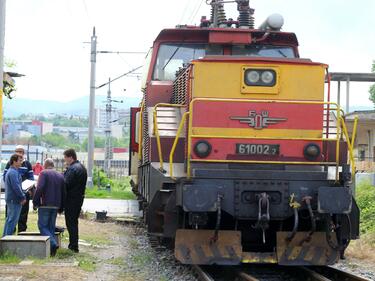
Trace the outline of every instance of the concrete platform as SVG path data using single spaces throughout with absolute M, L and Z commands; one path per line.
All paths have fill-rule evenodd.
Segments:
M 41 236 L 40 232 L 29 232 L 26 231 L 18 233 L 18 235 L 27 236 Z M 55 232 L 55 238 L 57 242 L 59 247 L 61 248 L 61 232 Z
M 50 240 L 49 236 L 36 236 L 28 235 L 24 236 L 18 235 L 9 235 L 0 239 L 0 248 L 2 253 L 8 252 L 17 256 L 21 258 L 25 258 L 31 256 L 41 258 L 46 258 L 50 256 Z

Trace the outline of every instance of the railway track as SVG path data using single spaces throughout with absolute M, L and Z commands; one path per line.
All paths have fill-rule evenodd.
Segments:
M 253 265 L 249 266 L 193 266 L 193 269 L 200 281 L 227 281 L 231 280 L 238 281 L 371 281 L 371 280 L 355 275 L 351 273 L 328 266 L 324 267 L 287 267 L 277 266 Z

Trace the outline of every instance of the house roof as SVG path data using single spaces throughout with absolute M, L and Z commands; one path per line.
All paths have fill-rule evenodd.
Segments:
M 375 121 L 375 110 L 365 110 L 361 111 L 357 111 L 351 112 L 345 115 L 345 120 L 350 121 L 354 120 L 354 117 L 357 116 L 360 121 Z

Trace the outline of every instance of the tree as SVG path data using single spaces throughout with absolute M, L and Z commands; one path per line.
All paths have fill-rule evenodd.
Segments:
M 11 93 L 16 90 L 15 83 L 14 79 L 6 72 L 4 72 L 3 75 L 3 93 L 7 98 L 11 99 L 12 97 Z M 8 68 L 14 68 L 16 65 L 17 64 L 13 61 L 7 60 L 6 58 L 4 65 Z
M 375 108 L 375 84 L 371 85 L 373 86 L 370 86 L 369 92 L 370 96 L 369 97 L 370 101 L 372 101 L 374 105 Z M 375 73 L 375 60 L 374 59 L 372 66 L 372 70 L 371 68 L 372 73 Z

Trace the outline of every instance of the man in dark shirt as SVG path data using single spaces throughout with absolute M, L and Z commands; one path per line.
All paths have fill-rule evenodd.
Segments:
M 18 171 L 20 173 L 22 180 L 22 182 L 28 179 L 29 180 L 34 180 L 34 176 L 31 163 L 26 159 L 24 159 L 25 150 L 23 146 L 21 145 L 17 145 L 15 149 L 15 153 L 21 156 L 23 160 L 22 164 Z M 29 201 L 31 198 L 29 191 L 25 193 L 26 199 L 26 203 L 22 205 L 21 213 L 19 217 L 18 224 L 18 232 L 21 232 L 26 231 L 27 227 L 27 223 L 29 208 Z M 10 167 L 10 162 L 8 162 L 4 170 L 4 180 L 8 170 Z
M 55 232 L 57 212 L 61 213 L 63 211 L 64 189 L 64 176 L 60 173 L 54 170 L 54 163 L 52 159 L 46 159 L 44 162 L 44 169 L 39 176 L 37 186 L 33 200 L 34 207 L 38 207 L 38 227 L 41 234 L 50 237 L 51 251 L 51 256 L 55 256 L 58 244 L 55 238 Z
M 74 149 L 69 149 L 64 152 L 64 160 L 68 167 L 64 174 L 66 192 L 65 211 L 65 220 L 68 232 L 69 232 L 69 244 L 68 248 L 75 252 L 79 252 L 78 245 L 78 220 L 83 202 L 84 198 L 87 178 L 87 173 L 86 169 L 77 159 L 76 153 Z

